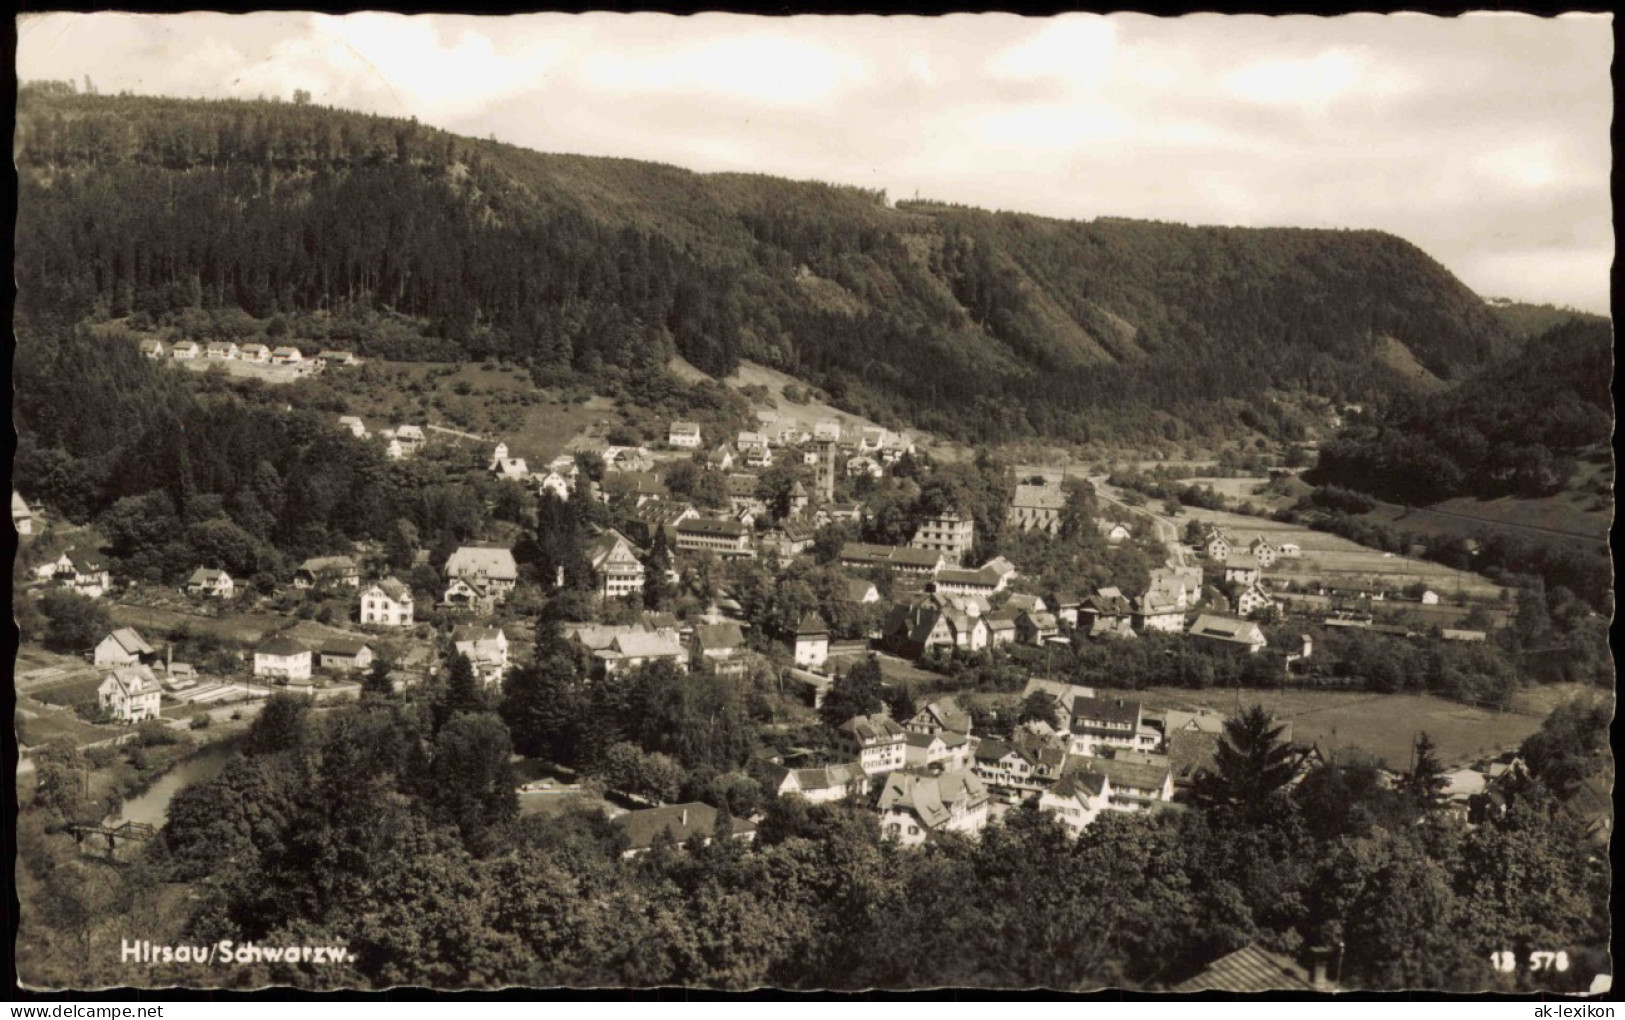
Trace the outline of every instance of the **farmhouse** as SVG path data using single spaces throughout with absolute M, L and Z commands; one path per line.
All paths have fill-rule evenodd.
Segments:
M 410 626 L 414 623 L 414 603 L 411 589 L 393 576 L 374 582 L 359 593 L 359 622 L 366 625 L 401 627 Z
M 1009 522 L 1024 531 L 1037 529 L 1052 534 L 1058 532 L 1060 525 L 1060 514 L 1066 503 L 1065 491 L 1058 485 L 1046 484 L 1018 484 L 1012 502 Z
M 888 778 L 877 805 L 881 815 L 881 831 L 904 846 L 919 846 L 931 833 L 958 832 L 974 836 L 987 825 L 990 797 L 982 781 L 970 772 L 961 770 L 930 776 L 894 772 Z
M 1225 584 L 1245 586 L 1256 583 L 1260 577 L 1260 562 L 1253 554 L 1231 551 L 1224 564 L 1223 575 Z
M 310 680 L 312 673 L 312 650 L 292 637 L 279 635 L 257 647 L 254 652 L 253 674 L 258 677 L 274 678 L 283 681 Z
M 1218 528 L 1210 528 L 1203 541 L 1203 549 L 1208 559 L 1217 563 L 1225 563 L 1232 551 L 1232 543 Z
M 1166 756 L 1158 754 L 1119 753 L 1111 757 L 1078 757 L 1069 762 L 1068 768 L 1103 774 L 1110 783 L 1109 809 L 1123 811 L 1141 811 L 1159 803 L 1167 803 L 1173 799 L 1173 785 L 1170 764 Z
M 852 797 L 863 797 L 869 791 L 869 777 L 857 763 L 844 763 L 818 768 L 791 769 L 783 766 L 772 766 L 767 769 L 767 785 L 779 796 L 796 794 L 813 803 L 833 803 Z
M 902 727 L 888 716 L 877 714 L 855 716 L 837 728 L 834 742 L 837 753 L 857 761 L 865 773 L 872 775 L 893 771 L 906 765 L 906 734 Z
M 477 581 L 487 586 L 498 601 L 503 600 L 516 586 L 518 578 L 517 564 L 510 549 L 498 547 L 464 546 L 455 551 L 447 560 L 444 574 L 450 578 L 462 578 Z
M 218 341 L 207 344 L 204 355 L 206 360 L 236 360 L 239 352 L 236 343 Z
M 1256 581 L 1242 587 L 1234 593 L 1234 607 L 1237 614 L 1243 616 L 1250 616 L 1257 611 L 1267 609 L 1276 605 L 1274 597 L 1260 582 Z
M 302 363 L 304 359 L 302 353 L 299 348 L 291 346 L 281 346 L 274 349 L 271 354 L 271 363 L 281 365 L 293 365 Z
M 251 343 L 241 347 L 239 351 L 239 360 L 252 363 L 265 363 L 269 361 L 271 354 L 270 348 L 263 344 L 257 343 Z
M 555 470 L 551 470 L 543 476 L 538 489 L 538 495 L 550 495 L 562 501 L 566 501 L 570 498 L 571 486 L 567 478 Z
M 801 554 L 811 547 L 816 535 L 816 529 L 809 523 L 802 521 L 786 520 L 768 532 L 764 538 L 764 544 L 774 549 L 781 558 L 788 559 Z
M 1267 569 L 1272 566 L 1280 554 L 1280 550 L 1262 535 L 1258 535 L 1248 546 L 1248 552 L 1254 557 L 1261 568 Z
M 1022 610 L 1015 619 L 1016 641 L 1029 645 L 1040 645 L 1059 634 L 1059 622 L 1055 616 L 1049 612 L 1037 610 Z
M 628 847 L 621 856 L 626 859 L 634 858 L 648 852 L 661 836 L 669 836 L 677 848 L 681 849 L 696 845 L 706 846 L 712 843 L 717 825 L 717 809 L 699 801 L 631 811 L 615 818 L 612 823 L 621 829 L 628 837 Z M 756 834 L 756 824 L 744 819 L 730 817 L 731 839 L 740 842 L 752 842 Z
M 935 595 L 910 604 L 894 607 L 884 624 L 883 633 L 887 645 L 903 657 L 916 658 L 933 649 L 940 648 L 976 651 L 986 647 L 989 641 L 989 631 L 985 620 L 967 611 L 966 606 L 951 596 Z
M 232 598 L 235 593 L 235 582 L 225 571 L 211 568 L 199 568 L 189 578 L 186 589 L 187 593 L 194 596 L 227 599 Z
M 459 610 L 482 615 L 489 614 L 495 610 L 497 599 L 488 586 L 479 581 L 465 578 L 454 578 L 447 586 L 443 594 L 441 605 L 451 610 Z
M 186 340 L 172 344 L 170 351 L 171 357 L 176 360 L 195 360 L 200 356 L 201 350 L 199 345 L 195 341 Z
M 320 668 L 326 671 L 344 673 L 356 672 L 370 668 L 375 659 L 375 653 L 369 644 L 359 639 L 334 637 L 323 640 L 316 650 Z
M 97 690 L 99 706 L 108 716 L 122 722 L 132 723 L 159 718 L 161 710 L 161 690 L 151 670 L 147 666 L 134 665 L 115 668 L 103 680 Z
M 453 629 L 452 640 L 455 651 L 468 659 L 474 670 L 476 679 L 482 684 L 488 686 L 500 683 L 508 665 L 508 640 L 504 631 L 498 626 L 476 626 L 464 625 Z
M 153 649 L 134 629 L 125 627 L 115 630 L 98 643 L 93 654 L 93 663 L 98 666 L 133 666 L 141 664 L 144 657 L 149 657 L 155 654 Z
M 1184 615 L 1187 600 L 1183 586 L 1159 584 L 1155 580 L 1147 592 L 1130 601 L 1132 627 L 1137 631 L 1142 632 L 1149 630 L 1166 633 L 1181 633 L 1184 628 Z
M 309 558 L 298 566 L 294 574 L 294 587 L 301 589 L 307 589 L 339 585 L 359 588 L 361 569 L 353 557 L 340 555 Z
M 70 588 L 87 597 L 97 598 L 112 588 L 111 574 L 104 560 L 97 554 L 87 553 L 76 549 L 69 551 L 55 561 L 52 576 L 60 584 Z

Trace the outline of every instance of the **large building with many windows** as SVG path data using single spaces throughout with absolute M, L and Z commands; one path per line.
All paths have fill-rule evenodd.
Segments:
M 940 552 L 953 564 L 961 563 L 974 545 L 974 520 L 969 516 L 951 510 L 922 520 L 909 544 L 916 549 Z

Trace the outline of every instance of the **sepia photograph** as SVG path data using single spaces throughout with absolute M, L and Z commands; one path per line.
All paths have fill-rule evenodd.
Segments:
M 1612 995 L 1614 359 L 1611 314 L 1614 21 L 1610 14 L 1058 15 L 174 13 L 27 13 L 16 18 L 13 404 L 14 997 L 384 991 L 716 995 L 1107 995 L 1118 1002 L 1331 1001 L 1391 991 L 1584 1003 Z

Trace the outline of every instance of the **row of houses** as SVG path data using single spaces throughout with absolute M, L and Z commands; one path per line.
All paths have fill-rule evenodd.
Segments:
M 313 364 L 318 367 L 359 365 L 362 361 L 350 350 L 325 349 L 308 359 L 298 347 L 289 345 L 273 347 L 258 343 L 240 345 L 229 341 L 219 341 L 202 344 L 189 340 L 176 341 L 166 347 L 163 341 L 156 339 L 144 339 L 139 344 L 140 354 L 149 359 L 232 361 L 261 364 L 292 365 Z

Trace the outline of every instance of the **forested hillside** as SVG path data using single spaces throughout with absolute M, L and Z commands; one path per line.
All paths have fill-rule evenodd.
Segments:
M 851 410 L 971 440 L 1180 438 L 1231 424 L 1269 388 L 1364 400 L 1404 383 L 1376 354 L 1393 337 L 1436 377 L 1458 379 L 1508 347 L 1508 332 L 1480 301 L 1429 257 L 1397 237 L 1367 232 L 1201 228 L 1124 221 L 1064 222 L 921 203 L 889 205 L 882 193 L 743 175 L 700 175 L 652 163 L 542 154 L 416 124 L 300 104 L 78 95 L 65 83 L 31 83 L 19 90 L 17 271 L 22 314 L 117 319 L 137 311 L 160 321 L 191 308 L 239 308 L 256 317 L 320 310 L 342 322 L 386 310 L 422 324 L 422 341 L 373 352 L 358 329 L 363 355 L 442 358 L 447 348 L 528 363 L 536 374 L 581 377 L 651 368 L 677 353 L 715 375 L 748 356 L 806 378 Z
M 1612 430 L 1612 329 L 1606 319 L 1574 318 L 1529 339 L 1523 352 L 1442 394 L 1397 399 L 1372 420 L 1355 423 L 1322 449 L 1312 479 L 1360 490 L 1408 504 L 1424 504 L 1454 496 L 1546 495 L 1563 487 L 1575 473 L 1577 454 L 1608 441 Z

